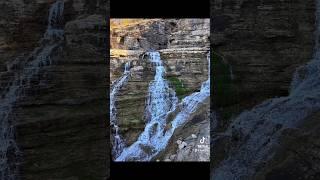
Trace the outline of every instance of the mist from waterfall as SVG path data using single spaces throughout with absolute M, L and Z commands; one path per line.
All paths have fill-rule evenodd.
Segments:
M 113 83 L 111 87 L 110 98 L 110 126 L 112 131 L 111 135 L 112 149 L 112 154 L 113 158 L 117 158 L 120 154 L 125 146 L 125 143 L 121 136 L 119 132 L 119 127 L 117 121 L 117 114 L 115 102 L 116 101 L 116 97 L 120 89 L 128 82 L 130 75 L 130 62 L 126 62 L 125 65 L 123 75 Z
M 208 75 L 208 80 L 202 84 L 200 92 L 196 92 L 186 97 L 179 103 L 174 91 L 169 86 L 167 80 L 164 79 L 165 73 L 165 69 L 161 60 L 159 52 L 149 52 L 148 55 L 151 63 L 155 64 L 156 71 L 154 79 L 149 85 L 149 92 L 147 100 L 146 110 L 145 112 L 149 114 L 145 128 L 141 135 L 139 136 L 137 141 L 130 146 L 125 148 L 121 154 L 115 161 L 151 161 L 160 152 L 165 149 L 176 128 L 181 126 L 199 106 L 204 100 L 210 96 L 210 75 Z M 176 111 L 179 105 L 179 112 L 171 123 L 171 129 L 166 130 L 168 114 Z M 210 55 L 207 56 L 209 67 L 210 67 Z
M 8 72 L 13 73 L 13 77 L 10 82 L 1 95 L 0 114 L 0 179 L 13 180 L 19 179 L 17 163 L 17 159 L 21 154 L 15 140 L 14 133 L 14 115 L 12 111 L 17 101 L 25 96 L 25 89 L 32 87 L 32 80 L 39 72 L 43 66 L 47 66 L 52 64 L 51 55 L 55 50 L 59 51 L 63 38 L 63 14 L 64 4 L 63 0 L 58 0 L 52 4 L 49 11 L 47 31 L 39 43 L 39 47 L 35 48 L 27 57 L 19 57 L 9 62 L 7 65 Z

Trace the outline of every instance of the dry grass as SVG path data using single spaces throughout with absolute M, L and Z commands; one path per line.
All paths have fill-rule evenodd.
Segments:
M 134 26 L 138 24 L 145 24 L 149 22 L 156 20 L 154 19 L 110 19 L 110 28 L 111 30 L 121 28 L 127 28 L 131 26 Z

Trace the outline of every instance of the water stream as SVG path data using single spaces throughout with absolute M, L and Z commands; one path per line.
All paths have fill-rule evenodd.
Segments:
M 125 146 L 125 143 L 121 136 L 119 132 L 119 127 L 117 121 L 117 114 L 115 102 L 116 102 L 116 97 L 120 89 L 128 82 L 130 75 L 130 61 L 125 64 L 123 75 L 113 83 L 111 87 L 110 100 L 110 126 L 112 131 L 111 135 L 112 139 L 111 138 L 112 144 L 112 154 L 114 158 L 118 157 L 122 151 Z
M 190 117 L 191 113 L 195 112 L 200 104 L 207 98 L 210 96 L 210 77 L 208 74 L 208 80 L 203 83 L 199 92 L 196 92 L 186 97 L 179 103 L 174 91 L 170 88 L 165 76 L 165 69 L 162 63 L 159 52 L 150 52 L 148 55 L 151 63 L 155 64 L 156 71 L 154 79 L 149 85 L 149 91 L 145 113 L 147 113 L 146 117 L 149 117 L 144 130 L 135 143 L 128 147 L 124 148 L 122 152 L 116 161 L 150 161 L 160 152 L 165 149 L 176 128 L 180 127 Z M 171 127 L 167 130 L 166 130 L 168 114 L 176 110 L 179 105 L 179 111 L 174 119 L 171 123 Z M 210 57 L 208 54 L 208 63 L 210 66 Z
M 25 96 L 25 89 L 32 87 L 32 79 L 38 75 L 43 66 L 48 66 L 52 64 L 51 56 L 54 51 L 60 48 L 64 37 L 63 32 L 63 14 L 64 4 L 63 0 L 58 0 L 50 6 L 47 29 L 43 37 L 39 42 L 39 47 L 36 48 L 27 56 L 18 57 L 7 64 L 8 73 L 13 74 L 7 87 L 1 92 L 0 117 L 0 180 L 14 180 L 19 179 L 17 163 L 17 159 L 20 155 L 19 149 L 15 142 L 14 131 L 14 115 L 12 111 L 17 101 Z

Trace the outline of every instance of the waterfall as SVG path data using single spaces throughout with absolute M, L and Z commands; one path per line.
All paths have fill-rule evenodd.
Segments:
M 234 120 L 225 133 L 226 136 L 235 136 L 239 137 L 239 142 L 236 150 L 220 163 L 220 164 L 212 173 L 211 180 L 237 179 L 240 177 L 243 179 L 251 179 L 257 174 L 257 169 L 261 169 L 273 158 L 283 131 L 289 128 L 297 128 L 307 120 L 310 115 L 320 111 L 320 49 L 319 45 L 320 23 L 320 0 L 317 0 L 315 43 L 314 54 L 312 59 L 309 63 L 298 68 L 294 74 L 289 95 L 290 96 L 270 99 L 258 105 L 251 110 L 243 112 Z
M 210 54 L 209 52 L 207 56 L 208 66 L 208 77 L 207 81 L 203 82 L 201 86 L 200 92 L 196 92 L 184 98 L 180 104 L 182 105 L 182 109 L 180 113 L 177 115 L 172 124 L 173 127 L 176 128 L 183 124 L 192 113 L 196 111 L 199 105 L 200 104 L 206 99 L 211 96 L 210 95 Z
M 14 74 L 7 86 L 1 95 L 0 114 L 0 179 L 13 180 L 19 179 L 18 175 L 17 158 L 21 155 L 18 147 L 15 142 L 14 131 L 14 113 L 12 112 L 13 108 L 18 100 L 24 97 L 25 89 L 32 87 L 32 79 L 39 74 L 41 67 L 51 65 L 52 62 L 50 57 L 54 50 L 58 50 L 62 43 L 63 31 L 62 17 L 63 13 L 63 0 L 57 0 L 50 8 L 48 20 L 48 27 L 46 32 L 40 42 L 39 47 L 35 48 L 27 57 L 19 57 L 7 64 L 8 73 Z
M 160 126 L 164 126 L 167 113 L 174 110 L 179 99 L 175 96 L 175 92 L 170 88 L 168 83 L 164 78 L 165 73 L 165 69 L 160 58 L 160 56 L 159 52 L 151 52 L 149 53 L 150 59 L 150 61 L 155 64 L 156 69 L 156 73 L 153 81 L 149 84 L 147 104 L 146 107 L 146 113 L 151 115 L 148 121 L 158 122 Z
M 130 62 L 126 62 L 124 70 L 123 75 L 112 84 L 110 96 L 110 125 L 112 132 L 112 136 L 110 136 L 114 139 L 111 139 L 112 145 L 112 153 L 114 158 L 118 157 L 122 151 L 125 146 L 125 142 L 122 139 L 120 134 L 119 133 L 119 127 L 117 123 L 117 119 L 116 114 L 117 116 L 116 108 L 115 104 L 116 96 L 121 88 L 126 84 L 129 78 L 130 74 Z
M 124 74 L 128 73 L 130 70 L 130 62 L 126 62 L 128 63 L 125 63 L 125 67 Z
M 45 34 L 45 38 L 49 39 L 53 37 L 56 37 L 62 39 L 63 37 L 64 32 L 63 29 L 63 16 L 64 4 L 64 0 L 56 0 L 56 2 L 50 7 L 48 19 L 48 24 L 47 29 Z
M 184 98 L 181 103 L 177 104 L 178 100 L 174 93 L 169 87 L 167 82 L 164 78 L 165 70 L 163 66 L 158 52 L 152 52 L 148 53 L 150 61 L 156 65 L 156 72 L 154 80 L 149 85 L 149 91 L 147 103 L 146 112 L 151 114 L 148 123 L 147 123 L 143 132 L 138 138 L 138 140 L 130 146 L 124 149 L 120 156 L 115 161 L 149 161 L 153 158 L 166 147 L 176 128 L 181 126 L 198 107 L 198 105 L 210 96 L 210 74 L 208 77 L 209 79 L 202 84 L 200 92 L 196 92 Z M 168 114 L 177 110 L 177 105 L 181 109 L 175 118 L 171 123 L 172 125 L 170 129 L 164 130 L 167 124 L 166 119 Z M 208 54 L 208 63 L 210 68 L 210 57 Z
M 316 0 L 316 12 L 315 14 L 316 18 L 316 22 L 315 27 L 316 25 L 316 30 L 314 33 L 315 40 L 314 44 L 315 44 L 314 48 L 313 59 L 307 65 L 299 67 L 296 71 L 293 77 L 293 79 L 291 85 L 290 93 L 292 94 L 298 91 L 296 90 L 303 87 L 305 87 L 301 84 L 304 84 L 310 81 L 305 81 L 312 76 L 313 76 L 319 72 L 320 50 L 320 24 L 320 1 Z

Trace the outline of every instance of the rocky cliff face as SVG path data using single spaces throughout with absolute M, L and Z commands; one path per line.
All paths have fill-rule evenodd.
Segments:
M 19 168 L 19 178 L 24 179 L 105 179 L 109 174 L 108 170 L 109 150 L 107 143 L 108 136 L 106 119 L 107 115 L 107 100 L 106 88 L 107 74 L 105 57 L 106 29 L 105 19 L 107 2 L 102 0 L 88 1 L 64 0 L 63 20 L 60 24 L 64 32 L 63 38 L 57 47 L 49 51 L 43 49 L 55 41 L 41 41 L 48 27 L 49 9 L 55 1 L 31 1 L 13 0 L 0 3 L 1 13 L 0 40 L 1 46 L 0 75 L 3 98 L 6 98 L 6 89 L 13 86 L 18 89 L 14 95 L 16 99 L 13 103 L 9 119 L 10 124 L 14 126 L 15 132 L 15 141 L 19 150 L 18 159 L 13 160 Z M 18 85 L 11 81 L 16 77 L 27 77 L 26 69 L 31 69 L 34 73 L 29 78 L 30 82 Z M 42 52 L 49 52 L 45 57 L 48 63 L 40 66 L 31 65 Z M 8 66 L 13 62 L 17 63 L 12 70 Z
M 211 130 L 212 169 L 211 180 L 226 179 L 319 179 L 317 137 L 314 133 L 318 128 L 318 115 L 320 110 L 319 77 L 319 47 L 318 43 L 319 37 L 319 22 L 315 23 L 320 11 L 316 12 L 316 1 L 276 1 L 216 1 L 212 4 L 213 44 L 216 65 L 214 74 L 215 78 L 215 104 L 218 115 L 218 127 Z M 234 95 L 232 99 L 227 96 Z
M 200 106 L 195 112 L 191 114 L 189 118 L 186 120 L 186 124 L 178 128 L 171 139 L 166 149 L 155 158 L 160 159 L 168 162 L 173 161 L 177 161 L 188 162 L 186 161 L 195 162 L 208 161 L 210 158 L 210 122 L 209 118 L 210 100 L 209 96 Z
M 110 73 L 111 83 L 121 76 L 123 72 L 125 63 L 130 61 L 131 75 L 128 82 L 119 92 L 116 98 L 117 115 L 120 131 L 126 141 L 127 146 L 137 140 L 138 136 L 143 130 L 145 126 L 145 103 L 148 93 L 149 82 L 154 79 L 155 72 L 155 68 L 149 60 L 146 54 L 147 51 L 159 51 L 166 70 L 166 79 L 170 81 L 170 86 L 175 89 L 177 95 L 180 99 L 193 92 L 200 89 L 201 85 L 208 77 L 208 65 L 206 57 L 209 47 L 209 20 L 199 19 L 184 19 L 178 20 L 174 19 L 128 20 L 122 20 L 116 19 L 111 21 L 111 30 L 110 34 L 111 46 Z
M 245 109 L 248 109 L 268 98 L 288 95 L 288 91 L 295 69 L 310 60 L 314 44 L 313 38 L 315 18 L 314 14 L 315 10 L 315 0 L 299 1 L 263 1 L 245 0 L 217 1 L 211 4 L 212 36 L 212 46 L 215 56 L 214 58 L 219 59 L 214 67 L 216 90 L 215 104 L 221 109 L 221 115 L 227 119 L 234 115 L 234 116 Z M 220 126 L 225 126 L 222 121 Z
M 315 132 L 319 132 L 319 112 L 317 112 L 305 119 L 305 121 L 300 128 L 292 128 L 288 129 L 284 132 L 280 142 L 281 149 L 275 153 L 275 158 L 268 164 L 267 168 L 265 168 L 256 176 L 259 178 L 269 180 L 278 178 L 279 179 L 307 179 L 314 180 L 320 178 L 319 173 L 320 169 L 319 164 L 319 135 Z

